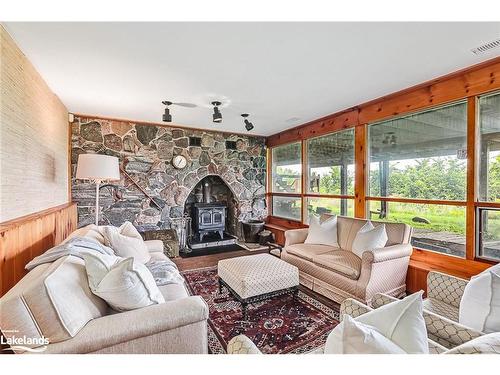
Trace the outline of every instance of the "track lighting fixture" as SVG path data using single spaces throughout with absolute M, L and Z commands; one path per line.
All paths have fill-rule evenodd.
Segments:
M 162 105 L 163 103 L 166 107 L 165 106 L 165 111 L 163 115 L 162 120 L 165 122 L 172 122 L 172 117 L 170 114 L 169 109 L 168 107 L 173 103 L 169 101 L 162 101 Z
M 241 114 L 241 115 L 244 119 L 245 127 L 247 131 L 251 131 L 254 127 L 254 125 L 246 118 L 250 115 L 248 114 Z
M 216 123 L 221 123 L 222 121 L 222 115 L 218 107 L 218 105 L 219 107 L 222 103 L 218 101 L 215 101 L 211 103 L 214 107 L 213 118 L 213 122 Z

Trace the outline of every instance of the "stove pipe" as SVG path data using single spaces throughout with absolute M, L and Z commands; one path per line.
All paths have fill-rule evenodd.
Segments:
M 209 182 L 207 181 L 206 180 L 203 184 L 203 203 L 211 203 L 211 186 Z

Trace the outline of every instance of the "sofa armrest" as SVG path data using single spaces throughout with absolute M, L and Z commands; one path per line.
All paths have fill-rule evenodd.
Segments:
M 392 302 L 397 301 L 398 299 L 392 296 L 386 294 L 380 293 L 376 293 L 373 297 L 371 301 L 371 307 L 375 309 L 385 305 Z
M 362 254 L 363 263 L 376 263 L 406 257 L 408 257 L 412 254 L 413 248 L 411 244 L 398 244 L 390 246 L 372 250 L 366 251 Z
M 257 347 L 247 336 L 243 335 L 239 335 L 234 337 L 228 342 L 227 349 L 227 354 L 262 354 L 260 350 Z
M 308 232 L 308 228 L 300 228 L 302 229 L 297 229 L 289 230 L 285 231 L 285 247 L 291 245 L 300 243 L 304 243 L 307 237 Z
M 428 336 L 431 339 L 449 349 L 456 347 L 483 335 L 483 333 L 467 327 L 449 319 L 428 311 L 424 309 L 423 314 L 426 325 Z
M 347 298 L 341 303 L 340 310 L 340 320 L 341 322 L 345 313 L 353 318 L 355 318 L 368 312 L 372 311 L 372 308 L 356 300 L 351 298 Z
M 164 251 L 164 245 L 162 241 L 160 240 L 147 240 L 143 242 L 145 243 L 147 248 L 150 253 L 159 252 L 163 253 Z
M 461 299 L 468 281 L 454 276 L 435 271 L 429 271 L 427 278 L 427 294 L 428 298 L 432 298 L 456 307 L 459 307 Z
M 208 319 L 208 306 L 200 296 L 191 296 L 180 299 L 125 312 L 108 315 L 92 320 L 74 337 L 68 340 L 48 345 L 47 350 L 43 353 L 89 353 L 139 338 L 151 336 L 160 332 L 172 330 Z M 206 336 L 200 334 L 200 339 Z

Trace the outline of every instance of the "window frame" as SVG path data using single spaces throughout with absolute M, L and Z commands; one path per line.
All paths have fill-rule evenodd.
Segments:
M 483 224 L 482 215 L 483 211 L 495 211 L 500 213 L 500 207 L 477 206 L 476 209 L 476 230 L 475 253 L 475 258 L 480 260 L 484 260 L 484 261 L 497 263 L 500 262 L 500 259 L 497 259 L 481 255 L 482 244 L 482 240 Z
M 304 151 L 303 149 L 304 145 L 301 140 L 285 143 L 271 148 L 270 151 L 269 156 L 271 160 L 269 164 L 270 168 L 270 180 L 269 178 L 270 183 L 269 187 L 270 189 L 270 193 L 276 195 L 281 195 L 283 194 L 289 196 L 299 195 L 303 194 L 304 182 L 303 184 L 304 172 L 304 163 L 303 159 Z M 301 189 L 300 193 L 296 193 L 282 192 L 274 191 L 275 184 L 274 183 L 274 179 L 275 173 L 274 175 L 273 158 L 273 152 L 274 148 L 285 147 L 293 144 L 300 144 L 301 149 L 300 162 L 301 168 L 301 172 L 299 180 L 301 184 Z
M 424 198 L 412 198 L 388 196 L 383 196 L 371 195 L 370 177 L 371 171 L 370 172 L 371 164 L 371 150 L 370 129 L 374 126 L 386 123 L 386 122 L 400 119 L 449 107 L 461 104 L 465 104 L 466 112 L 468 111 L 469 104 L 466 99 L 462 99 L 441 105 L 429 107 L 416 111 L 409 112 L 371 123 L 367 124 L 366 138 L 365 142 L 366 148 L 366 171 L 365 175 L 366 179 L 366 189 L 367 193 L 366 198 L 367 200 L 375 198 L 385 200 L 390 199 L 394 199 L 394 201 L 404 200 L 409 203 L 420 203 L 433 204 L 430 202 L 434 202 L 437 204 L 449 204 L 444 202 L 456 202 L 458 206 L 465 206 L 467 199 L 467 175 L 465 179 L 465 199 L 461 200 L 426 199 Z M 468 146 L 467 141 L 468 134 L 467 133 L 467 123 L 466 126 L 466 133 L 465 140 L 466 146 Z M 468 167 L 468 161 L 466 158 L 466 171 Z M 469 121 L 466 115 L 466 123 Z
M 446 263 L 460 268 L 471 267 L 471 270 L 483 269 L 489 264 L 498 263 L 498 260 L 490 260 L 480 256 L 477 252 L 477 245 L 478 237 L 477 206 L 500 208 L 500 202 L 482 201 L 478 197 L 479 168 L 480 112 L 479 101 L 481 97 L 500 94 L 499 88 L 489 89 L 485 87 L 467 96 L 453 96 L 448 99 L 440 100 L 437 105 L 426 104 L 419 104 L 414 101 L 408 104 L 404 103 L 404 107 L 391 113 L 384 109 L 385 117 L 377 114 L 380 110 L 368 103 L 369 112 L 363 112 L 363 105 L 344 112 L 340 112 L 304 125 L 304 130 L 288 135 L 285 142 L 281 143 L 279 139 L 273 138 L 268 146 L 268 176 L 271 176 L 272 161 L 271 156 L 273 148 L 296 142 L 302 142 L 302 193 L 296 195 L 302 198 L 302 214 L 308 197 L 316 198 L 353 199 L 354 205 L 354 218 L 369 218 L 368 208 L 371 200 L 381 200 L 407 203 L 461 206 L 466 208 L 465 228 L 466 238 L 466 258 L 457 257 L 440 252 L 415 247 L 411 259 L 420 262 L 442 265 Z M 457 201 L 433 199 L 419 199 L 371 196 L 368 191 L 369 185 L 369 126 L 390 120 L 461 103 L 466 103 L 467 122 L 466 143 L 467 152 L 466 177 L 466 192 L 465 199 Z M 354 195 L 343 195 L 311 193 L 305 190 L 308 186 L 309 172 L 306 164 L 306 143 L 309 139 L 329 135 L 350 128 L 354 128 L 355 156 L 355 178 Z M 306 227 L 303 213 L 300 221 L 284 220 L 270 214 L 269 223 L 291 229 L 296 228 Z M 268 185 L 268 203 L 277 193 L 273 193 Z M 374 121 L 369 120 L 374 117 Z

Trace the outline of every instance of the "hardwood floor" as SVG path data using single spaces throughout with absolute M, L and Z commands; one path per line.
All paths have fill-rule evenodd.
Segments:
M 216 266 L 219 260 L 243 256 L 256 255 L 254 254 L 268 253 L 267 249 L 262 250 L 258 250 L 254 251 L 244 250 L 221 253 L 201 256 L 197 256 L 188 258 L 184 258 L 178 257 L 172 259 L 176 264 L 180 271 Z
M 216 266 L 219 260 L 243 256 L 248 256 L 257 254 L 268 253 L 268 250 L 260 250 L 254 251 L 242 250 L 238 251 L 201 256 L 186 258 L 177 257 L 172 259 L 176 264 L 181 272 L 187 270 Z M 335 302 L 301 285 L 299 286 L 300 290 L 305 293 L 316 299 L 327 306 L 338 311 L 340 306 Z

